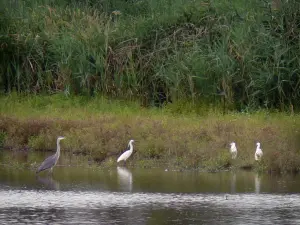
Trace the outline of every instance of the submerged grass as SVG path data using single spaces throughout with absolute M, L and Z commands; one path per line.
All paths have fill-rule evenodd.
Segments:
M 200 169 L 212 171 L 234 168 L 247 168 L 267 171 L 286 172 L 295 172 L 300 170 L 300 119 L 298 114 L 292 115 L 262 111 L 251 114 L 230 112 L 224 116 L 216 110 L 208 110 L 200 116 L 193 111 L 182 113 L 175 110 L 176 104 L 165 108 L 147 109 L 134 102 L 116 101 L 110 100 L 104 97 L 89 99 L 85 97 L 67 97 L 63 95 L 21 97 L 16 95 L 0 96 L 0 123 L 1 143 L 3 147 L 15 149 L 28 149 L 32 151 L 55 149 L 57 135 L 63 135 L 67 137 L 62 143 L 62 151 L 72 154 L 82 154 L 87 156 L 103 166 L 115 166 L 117 157 L 126 147 L 129 139 L 135 139 L 134 153 L 128 162 L 131 166 L 144 167 L 151 167 L 158 165 L 168 168 L 189 169 Z M 264 154 L 263 160 L 259 162 L 254 162 L 255 142 L 261 141 Z M 229 153 L 229 144 L 233 141 L 237 142 L 238 152 L 238 160 L 231 160 Z

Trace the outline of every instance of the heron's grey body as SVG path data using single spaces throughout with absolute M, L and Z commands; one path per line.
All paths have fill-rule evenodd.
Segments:
M 60 143 L 59 145 L 60 140 L 64 139 L 64 137 L 60 137 L 62 136 L 58 137 L 57 142 L 57 150 L 55 154 L 50 156 L 46 158 L 37 170 L 36 173 L 38 173 L 44 170 L 50 169 L 52 173 L 53 168 L 56 164 L 60 156 Z
M 54 167 L 58 159 L 59 158 L 55 156 L 57 155 L 53 155 L 51 156 L 50 156 L 44 160 L 44 161 L 40 166 L 36 172 L 37 173 L 38 173 L 44 170 L 51 169 Z

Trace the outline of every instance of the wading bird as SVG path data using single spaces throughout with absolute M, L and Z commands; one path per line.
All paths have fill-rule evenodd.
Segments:
M 255 159 L 256 161 L 260 160 L 263 155 L 262 149 L 260 147 L 260 143 L 258 142 L 257 141 L 256 146 L 257 146 L 255 154 Z
M 130 140 L 128 146 L 130 147 L 129 150 L 126 151 L 122 154 L 121 155 L 117 160 L 117 162 L 119 162 L 123 160 L 125 163 L 126 165 L 126 160 L 130 157 L 133 152 L 133 144 L 134 140 Z
M 230 146 L 230 151 L 232 158 L 232 159 L 236 159 L 237 155 L 237 148 L 235 142 L 234 142 L 230 143 L 231 148 Z
M 52 174 L 53 168 L 56 164 L 60 156 L 60 140 L 65 139 L 65 137 L 59 136 L 57 139 L 57 150 L 55 154 L 50 156 L 43 161 L 43 162 L 37 170 L 36 173 L 38 173 L 44 170 L 50 169 L 49 172 L 51 171 Z

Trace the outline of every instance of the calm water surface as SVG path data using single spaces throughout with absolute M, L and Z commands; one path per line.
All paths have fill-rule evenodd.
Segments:
M 97 168 L 60 166 L 54 169 L 53 176 L 44 173 L 37 177 L 31 169 L 17 170 L 3 164 L 0 168 L 0 218 L 1 224 L 126 224 L 300 224 L 300 176 L 273 176 L 264 174 L 260 175 L 252 172 L 232 172 L 210 173 L 166 171 L 162 169 L 144 170 L 121 167 L 106 169 Z M 8 158 L 1 157 L 2 162 Z M 60 161 L 60 165 L 65 164 Z

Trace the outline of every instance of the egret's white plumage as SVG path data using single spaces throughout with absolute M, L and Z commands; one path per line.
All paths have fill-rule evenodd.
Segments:
M 256 144 L 257 148 L 256 146 L 255 159 L 256 161 L 260 160 L 260 159 L 263 155 L 262 149 L 260 148 L 260 144 L 258 141 Z
M 126 160 L 130 157 L 133 152 L 133 144 L 134 140 L 130 140 L 129 143 L 129 148 L 130 146 L 129 150 L 126 151 L 122 154 L 121 155 L 117 160 L 117 162 L 119 162 L 123 160 L 126 162 Z
M 234 142 L 230 143 L 231 148 L 230 146 L 230 151 L 232 158 L 232 159 L 236 159 L 237 155 L 237 148 L 235 142 Z

